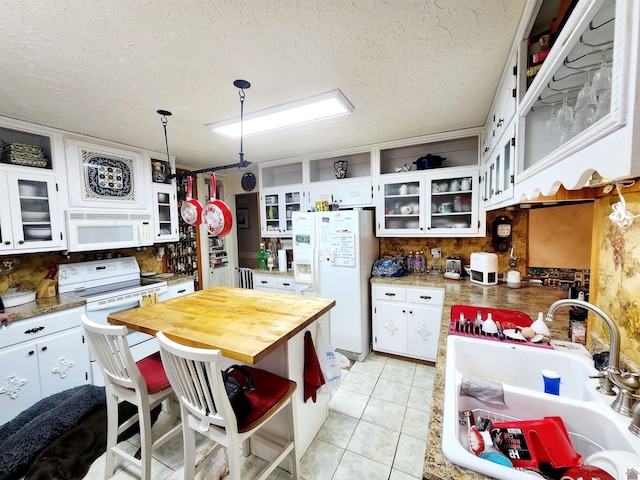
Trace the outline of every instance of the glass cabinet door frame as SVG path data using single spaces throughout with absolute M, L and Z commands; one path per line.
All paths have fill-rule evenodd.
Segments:
M 155 234 L 154 243 L 173 242 L 179 240 L 178 223 L 177 194 L 175 185 L 155 185 L 152 187 L 153 201 L 153 209 Z M 162 233 L 161 224 L 166 223 L 170 225 L 170 233 Z M 158 195 L 165 194 L 168 196 L 168 202 L 161 203 Z M 161 214 L 161 209 L 168 211 L 169 219 L 164 219 Z
M 261 209 L 260 214 L 262 237 L 275 237 L 292 234 L 292 216 L 287 216 L 287 211 L 304 211 L 306 207 L 304 192 L 304 185 L 291 185 L 283 187 L 264 189 L 261 193 Z M 268 199 L 274 199 L 268 203 Z
M 414 173 L 398 175 L 386 175 L 379 180 L 377 196 L 377 231 L 384 235 L 407 235 L 424 234 L 425 216 L 425 201 L 424 190 L 425 176 Z M 416 205 L 420 211 L 415 212 Z M 410 212 L 406 207 L 411 208 Z

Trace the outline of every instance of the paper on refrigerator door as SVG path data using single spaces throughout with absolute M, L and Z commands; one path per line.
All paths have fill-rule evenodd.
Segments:
M 333 264 L 336 266 L 353 267 L 357 264 L 355 259 L 356 251 L 355 234 L 351 232 L 338 232 L 331 235 L 331 247 L 333 255 Z

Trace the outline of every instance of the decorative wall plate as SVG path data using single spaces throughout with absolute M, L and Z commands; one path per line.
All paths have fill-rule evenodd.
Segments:
M 251 191 L 255 188 L 256 184 L 256 179 L 254 174 L 250 172 L 246 172 L 243 176 L 241 180 L 241 185 L 244 191 Z
M 83 199 L 103 199 L 125 201 L 135 201 L 134 159 L 109 155 L 89 150 L 81 149 L 83 172 Z

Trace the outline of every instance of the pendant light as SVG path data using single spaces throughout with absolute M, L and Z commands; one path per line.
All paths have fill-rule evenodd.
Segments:
M 173 115 L 170 111 L 160 109 L 156 111 L 161 117 L 161 122 L 163 126 L 164 130 L 165 144 L 166 146 L 167 160 L 169 168 L 169 178 L 173 178 L 175 172 L 173 168 L 169 152 L 167 133 L 167 125 L 168 121 L 166 117 Z
M 249 164 L 244 160 L 243 143 L 244 100 L 245 96 L 244 89 L 250 88 L 250 82 L 239 79 L 234 81 L 234 86 L 239 89 L 240 107 L 240 139 L 239 168 L 241 169 L 247 166 Z M 244 191 L 251 191 L 255 188 L 256 182 L 255 175 L 251 172 L 246 172 L 241 179 L 241 185 Z

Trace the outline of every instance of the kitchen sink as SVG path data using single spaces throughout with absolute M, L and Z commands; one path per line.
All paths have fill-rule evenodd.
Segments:
M 447 339 L 447 352 L 442 439 L 442 450 L 446 458 L 454 464 L 495 478 L 509 480 L 531 480 L 531 475 L 481 458 L 470 452 L 468 444 L 467 427 L 458 423 L 458 412 L 468 410 L 496 422 L 511 420 L 533 420 L 551 416 L 561 416 L 575 449 L 583 458 L 602 450 L 621 450 L 640 455 L 640 439 L 628 430 L 630 419 L 613 411 L 610 406 L 614 398 L 603 395 L 596 391 L 598 380 L 588 377 L 597 373 L 586 356 L 523 345 L 510 345 L 479 339 L 466 338 L 452 335 Z M 470 396 L 459 395 L 463 374 L 498 382 L 503 385 L 505 406 L 489 404 Z M 544 393 L 541 369 L 550 369 L 560 373 L 562 380 L 559 396 Z

